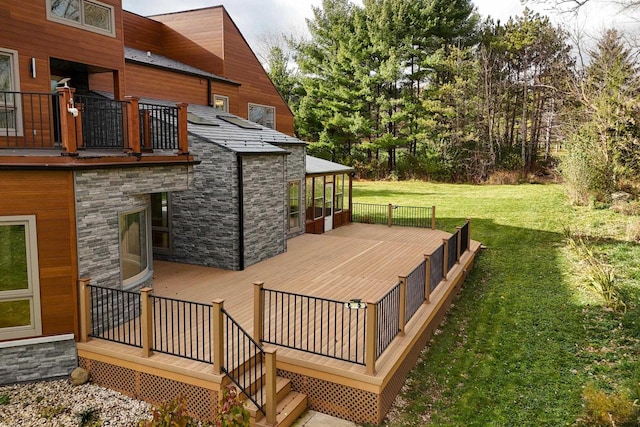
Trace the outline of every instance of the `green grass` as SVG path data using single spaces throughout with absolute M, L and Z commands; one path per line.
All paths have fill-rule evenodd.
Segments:
M 618 234 L 609 234 L 601 249 L 611 251 L 611 261 L 631 279 L 626 286 L 631 294 L 637 291 L 640 274 L 640 250 L 633 244 L 619 242 L 618 216 L 613 212 L 577 210 L 567 204 L 561 185 L 483 186 L 436 184 L 417 182 L 355 182 L 353 192 L 355 202 L 426 206 L 435 205 L 438 228 L 450 230 L 461 225 L 466 217 L 472 218 L 471 235 L 489 248 L 477 258 L 475 266 L 440 330 L 422 355 L 418 365 L 410 374 L 390 424 L 399 426 L 438 425 L 473 426 L 550 426 L 573 425 L 582 413 L 582 387 L 594 383 L 600 386 L 633 388 L 638 376 L 639 347 L 633 348 L 639 329 L 636 310 L 622 316 L 603 311 L 596 298 L 577 281 L 563 238 L 563 227 L 572 226 L 588 230 L 617 230 Z M 601 350 L 605 343 L 609 344 L 608 351 Z

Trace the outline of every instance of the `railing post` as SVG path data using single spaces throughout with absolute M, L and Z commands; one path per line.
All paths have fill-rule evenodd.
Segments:
M 266 420 L 267 425 L 275 426 L 277 422 L 277 401 L 276 378 L 277 371 L 276 364 L 276 349 L 265 349 L 264 352 L 265 356 L 266 386 L 266 402 L 265 404 Z
M 126 99 L 127 128 L 129 147 L 134 154 L 141 154 L 140 133 L 139 110 L 139 98 L 128 96 L 124 98 Z
M 263 333 L 263 317 L 264 307 L 262 294 L 263 292 L 264 282 L 257 281 L 253 283 L 254 285 L 254 324 L 253 337 L 256 342 L 262 343 Z
M 367 302 L 366 334 L 365 349 L 365 372 L 369 375 L 374 375 L 376 371 L 375 370 L 377 339 L 377 303 Z
M 64 154 L 72 156 L 78 156 L 75 128 L 71 126 L 71 120 L 74 118 L 68 110 L 72 105 L 73 94 L 75 93 L 75 89 L 67 87 L 59 87 L 56 92 L 60 94 L 59 99 L 60 133 L 62 146 L 64 150 Z
M 212 300 L 212 310 L 211 314 L 212 322 L 212 328 L 211 335 L 212 333 L 211 345 L 213 368 L 215 374 L 222 374 L 222 367 L 224 364 L 224 343 L 223 314 L 222 312 L 224 300 L 220 299 Z
M 459 264 L 460 259 L 461 255 L 461 227 L 456 227 L 457 239 L 457 249 L 456 260 L 456 264 Z
M 392 226 L 393 216 L 393 206 L 392 204 L 388 204 L 388 219 L 387 223 L 388 227 L 390 227 Z
M 428 304 L 430 303 L 430 299 L 431 267 L 431 256 L 427 254 L 424 255 L 425 259 L 425 299 L 424 303 Z
M 91 295 L 89 286 L 90 280 L 89 278 L 81 278 L 78 280 L 80 292 L 80 342 L 88 342 L 89 333 L 92 329 L 91 320 Z
M 146 287 L 140 290 L 141 304 L 141 320 L 142 342 L 142 357 L 148 358 L 152 353 L 151 349 L 153 341 L 153 313 L 150 295 L 152 288 Z
M 471 219 L 469 218 L 466 219 L 467 225 L 467 250 L 470 250 L 471 234 Z
M 436 229 L 436 207 L 434 204 L 431 209 L 431 229 L 434 230 Z
M 443 257 L 443 279 L 441 280 L 446 281 L 447 279 L 447 275 L 449 267 L 448 264 L 448 239 L 443 239 L 444 250 Z
M 188 140 L 187 119 L 187 110 L 188 104 L 183 103 L 177 104 L 178 112 L 178 154 L 182 154 L 186 155 L 189 154 Z
M 399 305 L 399 335 L 404 335 L 405 333 L 406 304 L 406 298 L 407 276 L 398 276 L 400 284 L 400 288 L 399 297 L 400 298 Z

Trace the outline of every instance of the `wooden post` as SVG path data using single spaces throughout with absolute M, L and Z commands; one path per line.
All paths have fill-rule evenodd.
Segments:
M 352 214 L 353 210 L 352 203 L 352 198 L 353 178 L 351 173 L 350 173 L 348 174 L 347 174 L 349 178 L 349 194 L 348 198 L 349 210 L 349 221 L 351 224 L 352 220 Z
M 134 154 L 141 154 L 140 135 L 139 108 L 139 98 L 128 96 L 125 98 L 127 102 L 126 104 L 127 120 L 127 132 L 129 147 Z
M 71 105 L 71 101 L 75 92 L 75 88 L 60 87 L 56 89 L 59 94 L 59 106 L 61 141 L 64 152 L 63 154 L 73 156 L 77 156 L 77 143 L 75 131 L 75 126 L 71 126 L 72 116 L 68 109 Z
M 153 341 L 153 313 L 150 295 L 152 288 L 146 287 L 140 290 L 141 296 L 141 314 L 140 312 L 141 320 L 142 344 L 142 357 L 148 358 L 152 353 L 151 348 Z
M 276 349 L 264 349 L 265 357 L 265 366 L 266 376 L 265 380 L 266 384 L 266 402 L 265 404 L 266 420 L 267 425 L 271 426 L 275 426 L 277 422 L 277 401 L 276 378 L 277 371 L 276 364 Z
M 91 297 L 89 285 L 91 279 L 87 278 L 80 278 L 78 282 L 80 290 L 80 342 L 87 342 L 89 338 L 89 334 L 92 329 L 91 320 Z
M 444 250 L 443 259 L 443 279 L 441 280 L 446 281 L 447 279 L 447 275 L 449 267 L 448 264 L 448 239 L 443 239 Z
M 187 110 L 188 104 L 182 103 L 177 105 L 178 111 L 178 154 L 185 155 L 189 154 L 188 140 L 187 119 Z
M 224 336 L 223 321 L 223 315 L 222 311 L 224 303 L 224 300 L 220 299 L 212 300 L 212 310 L 211 314 L 212 322 L 212 329 L 211 333 L 212 337 L 211 341 L 212 349 L 211 348 L 214 373 L 217 374 L 222 374 L 222 367 L 224 364 L 224 344 L 223 340 Z
M 466 220 L 468 225 L 467 232 L 467 250 L 470 250 L 470 246 L 471 238 L 470 239 L 471 231 L 471 227 L 470 218 L 467 218 Z
M 432 230 L 435 230 L 436 228 L 436 206 L 432 206 L 431 211 L 431 226 Z
M 375 367 L 377 348 L 377 304 L 375 303 L 367 302 L 366 336 L 365 349 L 365 371 L 367 375 L 375 375 Z
M 457 249 L 456 260 L 456 264 L 459 264 L 460 259 L 461 255 L 461 227 L 456 227 L 457 237 Z
M 151 138 L 151 117 L 149 109 L 144 109 L 143 114 L 142 129 L 143 139 L 141 142 L 141 148 L 147 151 L 152 151 Z
M 407 276 L 398 276 L 400 283 L 400 292 L 399 299 L 400 297 L 399 306 L 399 335 L 405 335 L 406 304 L 406 296 Z
M 393 206 L 392 204 L 388 204 L 388 224 L 387 222 L 388 227 L 390 227 L 392 226 L 393 216 Z
M 263 317 L 264 309 L 262 293 L 263 292 L 264 282 L 257 281 L 253 283 L 254 287 L 254 324 L 253 337 L 256 342 L 261 343 L 263 338 Z
M 426 254 L 424 255 L 426 263 L 425 268 L 426 269 L 425 276 L 425 299 L 424 303 L 429 305 L 430 301 L 430 297 L 431 267 L 431 256 Z

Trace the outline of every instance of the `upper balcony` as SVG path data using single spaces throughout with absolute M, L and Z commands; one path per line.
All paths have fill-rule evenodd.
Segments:
M 189 155 L 187 125 L 187 104 L 178 104 L 174 106 L 158 105 L 139 102 L 139 98 L 129 97 L 122 101 L 109 99 L 98 95 L 77 95 L 73 88 L 63 87 L 57 89 L 57 93 L 15 92 L 0 92 L 0 164 L 41 164 L 45 162 L 49 165 L 88 163 L 171 162 L 193 161 L 193 157 Z

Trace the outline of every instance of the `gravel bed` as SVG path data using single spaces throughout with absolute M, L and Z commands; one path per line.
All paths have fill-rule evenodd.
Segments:
M 52 381 L 6 386 L 0 386 L 0 427 L 29 427 L 34 426 L 77 427 L 81 425 L 81 418 L 79 414 L 93 412 L 92 421 L 83 425 L 87 426 L 112 426 L 124 427 L 137 426 L 139 421 L 143 419 L 150 419 L 150 404 L 130 398 L 120 393 L 91 384 L 72 386 L 65 380 Z

